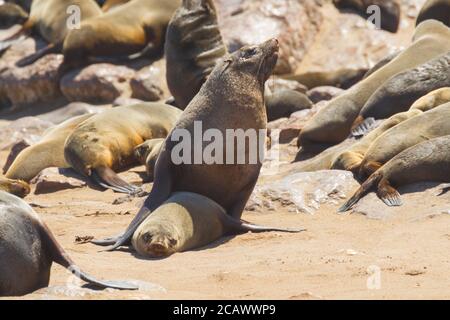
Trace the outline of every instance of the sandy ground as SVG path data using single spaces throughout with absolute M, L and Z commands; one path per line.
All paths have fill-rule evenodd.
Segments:
M 143 200 L 138 199 L 118 205 L 111 204 L 114 200 L 124 196 L 108 191 L 98 191 L 84 187 L 79 189 L 64 190 L 49 194 L 31 195 L 26 199 L 46 221 L 62 245 L 83 269 L 101 278 L 138 280 L 142 287 L 140 291 L 94 291 L 86 289 L 69 290 L 67 285 L 73 283 L 73 279 L 66 270 L 57 265 L 53 265 L 50 287 L 24 297 L 30 299 L 204 299 L 362 299 L 380 298 L 384 299 L 405 298 L 414 299 L 425 298 L 442 299 L 450 297 L 450 259 L 446 253 L 450 248 L 450 217 L 446 214 L 431 216 L 408 210 L 397 210 L 395 215 L 386 220 L 374 220 L 358 214 L 337 215 L 335 206 L 324 206 L 313 215 L 279 211 L 258 213 L 244 212 L 244 218 L 256 223 L 278 226 L 306 227 L 308 231 L 298 234 L 267 233 L 263 234 L 248 234 L 226 238 L 200 250 L 176 254 L 168 258 L 160 260 L 147 260 L 139 258 L 132 251 L 98 252 L 99 248 L 89 244 L 75 244 L 75 237 L 90 235 L 100 237 L 118 234 L 125 228 Z M 143 172 L 143 167 L 121 174 L 128 181 L 139 183 L 140 179 L 136 172 Z M 4 151 L 0 157 L 2 164 L 6 156 Z

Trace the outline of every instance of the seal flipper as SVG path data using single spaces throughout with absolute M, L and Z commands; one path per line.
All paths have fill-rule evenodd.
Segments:
M 132 185 L 128 183 L 123 180 L 111 169 L 109 167 L 103 166 L 104 167 L 99 167 L 92 170 L 91 176 L 94 181 L 104 188 L 113 190 L 117 192 L 131 194 L 135 194 L 141 191 L 141 188 Z
M 136 290 L 140 288 L 133 284 L 125 282 L 119 281 L 110 281 L 98 280 L 92 276 L 82 271 L 74 262 L 56 240 L 54 236 L 46 225 L 42 222 L 38 222 L 40 227 L 40 234 L 48 254 L 53 261 L 68 269 L 75 275 L 84 281 L 102 288 L 111 288 L 123 290 Z
M 56 44 L 50 44 L 38 51 L 30 55 L 23 58 L 16 62 L 16 65 L 20 67 L 24 67 L 30 65 L 43 57 L 48 54 L 61 52 L 63 44 L 63 42 L 60 42 Z
M 358 119 L 363 121 L 362 122 L 358 124 L 357 122 L 353 129 L 352 127 L 351 133 L 353 137 L 360 137 L 365 135 L 366 134 L 374 127 L 375 123 L 375 119 L 371 117 L 369 118 L 364 119 L 360 116 L 359 115 L 357 119 L 355 122 L 359 121 L 358 120 Z
M 225 230 L 226 234 L 237 234 L 249 232 L 259 233 L 262 232 L 277 232 L 298 233 L 307 230 L 305 229 L 279 228 L 274 227 L 262 226 L 247 222 L 248 221 L 240 220 L 236 219 L 224 213 L 221 217 Z
M 386 205 L 391 206 L 399 206 L 403 205 L 401 200 L 400 195 L 396 189 L 392 187 L 387 179 L 383 178 L 378 185 L 377 194 L 378 196 Z
M 365 195 L 366 195 L 373 186 L 382 178 L 381 174 L 377 173 L 375 173 L 368 178 L 348 201 L 338 209 L 338 212 L 343 212 L 347 211 L 355 204 Z

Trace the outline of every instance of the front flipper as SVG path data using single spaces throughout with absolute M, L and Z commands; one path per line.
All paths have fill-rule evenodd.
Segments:
M 22 67 L 29 65 L 30 65 L 44 56 L 48 54 L 61 52 L 62 48 L 62 43 L 58 43 L 60 44 L 50 44 L 42 49 L 32 54 L 21 59 L 17 62 L 16 63 L 17 66 Z
M 129 194 L 136 194 L 143 190 L 138 187 L 132 185 L 128 183 L 119 177 L 111 168 L 107 167 L 99 167 L 92 170 L 91 178 L 98 184 L 104 188 L 113 190 L 117 192 Z
M 97 286 L 101 288 L 110 288 L 122 290 L 138 290 L 139 288 L 137 285 L 124 281 L 99 280 L 92 276 L 82 271 L 76 265 L 72 265 L 68 268 L 73 274 L 82 280 L 90 284 Z
M 172 189 L 172 182 L 171 169 L 170 152 L 166 150 L 165 145 L 158 158 L 155 169 L 155 181 L 150 194 L 146 200 L 143 206 L 127 228 L 123 235 L 121 235 L 113 245 L 105 250 L 108 251 L 112 251 L 123 245 L 129 243 L 132 236 L 141 223 L 158 207 L 165 201 L 168 199 Z

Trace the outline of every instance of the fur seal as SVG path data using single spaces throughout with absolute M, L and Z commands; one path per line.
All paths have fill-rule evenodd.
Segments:
M 50 44 L 37 52 L 22 59 L 17 62 L 18 66 L 23 66 L 31 64 L 45 55 L 51 53 L 60 52 L 65 38 L 69 32 L 68 21 L 69 15 L 67 12 L 68 6 L 76 6 L 80 11 L 80 17 L 81 21 L 101 15 L 102 11 L 96 2 L 92 0 L 69 0 L 65 1 L 57 0 L 33 0 L 29 17 L 22 27 L 14 37 L 32 30 L 37 33 L 46 40 Z
M 250 232 L 267 232 L 271 231 L 288 232 L 294 233 L 304 231 L 304 229 L 287 229 L 259 226 L 230 217 L 222 207 L 212 200 L 202 195 L 188 192 L 176 192 L 150 215 L 147 218 L 138 228 L 133 235 L 132 240 L 132 246 L 140 255 L 153 258 L 158 257 L 165 257 L 178 252 L 182 252 L 203 247 L 225 236 Z
M 71 118 L 58 125 L 47 130 L 39 142 L 26 148 L 19 153 L 8 169 L 5 174 L 6 178 L 23 181 L 28 183 L 43 170 L 49 167 L 67 168 L 71 166 L 66 161 L 64 157 L 64 146 L 67 138 L 75 129 L 81 123 L 93 116 L 91 113 Z
M 365 136 L 354 145 L 337 156 L 334 160 L 331 166 L 332 169 L 348 170 L 356 174 L 359 172 L 361 163 L 365 154 L 373 142 L 386 131 L 402 122 L 411 118 L 448 102 L 450 102 L 450 88 L 444 88 L 438 89 L 417 100 L 408 111 L 396 114 L 387 119 L 378 127 Z
M 23 198 L 30 193 L 30 187 L 28 183 L 19 180 L 15 180 L 9 179 L 2 177 L 0 177 L 0 190 L 6 192 L 7 192 L 20 197 Z
M 393 127 L 378 137 L 371 145 L 365 154 L 360 167 L 360 177 L 364 178 L 369 176 L 396 155 L 406 149 L 426 140 L 446 135 L 450 135 L 450 125 L 448 121 L 450 114 L 450 103 L 446 103 L 433 109 L 413 117 Z
M 392 77 L 376 90 L 361 110 L 352 127 L 352 132 L 353 136 L 360 136 L 369 131 L 375 119 L 383 119 L 400 112 L 407 111 L 415 101 L 426 94 L 440 88 L 450 86 L 450 51 L 445 54 L 429 61 L 415 68 L 400 73 Z
M 405 70 L 415 67 L 447 52 L 450 50 L 450 29 L 443 24 L 435 20 L 427 20 L 420 24 L 416 29 L 413 43 L 398 56 L 389 63 L 368 77 L 352 87 L 347 92 L 332 100 L 314 116 L 311 120 L 307 122 L 300 134 L 299 139 L 300 146 L 307 148 L 319 144 L 336 144 L 346 139 L 350 133 L 351 126 L 361 109 L 374 92 L 387 80 L 394 75 Z
M 102 5 L 101 7 L 102 11 L 106 12 L 116 7 L 124 4 L 130 1 L 131 0 L 106 0 Z
M 313 108 L 313 104 L 309 98 L 304 94 L 294 90 L 287 89 L 285 90 L 276 91 L 272 94 L 267 94 L 265 98 L 265 102 L 268 121 L 273 121 L 285 117 L 289 117 L 293 113 L 301 110 Z
M 153 174 L 155 165 L 160 151 L 165 139 L 161 138 L 155 139 L 148 140 L 142 144 L 136 147 L 134 151 L 136 159 L 142 164 L 146 166 L 146 172 L 149 180 L 153 180 Z
M 109 288 L 135 290 L 136 286 L 123 282 L 106 281 L 98 280 L 82 271 L 58 243 L 49 229 L 31 207 L 22 200 L 10 194 L 0 191 L 0 251 L 1 255 L 0 266 L 0 296 L 17 296 L 26 294 L 47 286 L 49 282 L 51 265 L 55 262 L 68 269 L 75 275 L 84 281 L 102 288 Z
M 215 65 L 218 60 L 228 53 L 222 38 L 218 25 L 216 9 L 213 0 L 183 0 L 182 5 L 175 12 L 168 26 L 167 30 L 165 46 L 166 66 L 167 71 L 166 76 L 168 87 L 175 100 L 176 105 L 183 111 L 195 95 L 196 95 Z
M 181 113 L 179 109 L 165 104 L 148 102 L 134 105 L 113 108 L 91 117 L 82 123 L 68 136 L 64 148 L 65 159 L 70 166 L 78 172 L 92 179 L 102 187 L 125 193 L 134 193 L 140 190 L 121 179 L 115 172 L 128 167 L 137 163 L 137 159 L 134 156 L 134 148 L 149 139 L 166 137 L 177 121 Z
M 396 33 L 399 27 L 401 15 L 401 8 L 399 3 L 395 0 L 333 0 L 333 4 L 340 9 L 352 9 L 357 11 L 361 15 L 367 19 L 374 13 L 368 11 L 370 6 L 375 5 L 379 7 L 381 12 L 381 28 L 391 32 Z
M 421 10 L 417 18 L 416 23 L 418 25 L 426 20 L 432 19 L 440 21 L 450 27 L 450 0 L 428 0 L 424 5 Z
M 399 55 L 402 51 L 396 51 L 390 54 L 389 54 L 379 61 L 371 68 L 370 68 L 364 76 L 363 79 L 367 78 L 368 77 L 375 72 L 382 68 L 389 63 Z
M 17 24 L 23 24 L 28 18 L 28 13 L 24 11 L 21 7 L 15 4 L 9 3 L 5 3 L 0 5 L 0 28 L 3 29 L 9 28 Z
M 96 17 L 82 22 L 80 28 L 71 30 L 65 39 L 62 51 L 64 58 L 60 72 L 84 65 L 93 59 L 102 59 L 102 57 L 117 58 L 129 58 L 132 54 L 155 56 L 162 52 L 167 26 L 173 14 L 180 4 L 181 0 L 133 0 Z
M 109 251 L 129 242 L 133 234 L 139 226 L 150 214 L 170 197 L 171 193 L 178 191 L 194 192 L 207 197 L 221 205 L 231 217 L 239 220 L 257 181 L 262 164 L 260 159 L 256 159 L 252 164 L 250 160 L 250 147 L 252 147 L 254 155 L 264 151 L 266 133 L 263 137 L 256 131 L 265 132 L 267 125 L 267 119 L 264 103 L 264 84 L 272 73 L 278 58 L 279 44 L 275 38 L 258 45 L 244 47 L 219 61 L 203 86 L 185 110 L 172 132 L 165 140 L 156 163 L 154 184 L 151 192 L 144 204 L 122 236 L 92 242 L 101 245 L 113 245 Z M 255 131 L 256 146 L 245 146 L 241 148 L 240 156 L 245 156 L 245 160 L 240 164 L 234 147 L 237 141 L 237 136 L 233 134 L 229 143 L 223 142 L 223 150 L 214 152 L 221 158 L 218 163 L 216 158 L 208 164 L 204 160 L 195 165 L 194 149 L 190 154 L 193 165 L 183 161 L 179 164 L 173 163 L 173 152 L 180 147 L 174 132 L 181 133 L 186 131 L 192 134 L 196 124 L 201 123 L 203 132 L 211 128 L 223 137 L 231 130 Z M 208 143 L 203 141 L 203 150 Z M 234 146 L 232 150 L 226 144 Z M 190 146 L 193 141 L 186 141 Z
M 367 179 L 350 199 L 339 209 L 340 213 L 348 210 L 366 194 L 373 188 L 375 188 L 378 196 L 387 206 L 398 206 L 402 205 L 400 195 L 394 186 L 399 186 L 416 182 L 427 181 L 450 182 L 450 155 L 448 147 L 450 143 L 450 136 L 448 135 L 421 142 L 411 147 L 400 153 L 390 160 L 382 167 L 374 173 Z
M 34 0 L 6 0 L 3 2 L 14 4 L 19 6 L 28 13 L 29 13 L 31 9 L 31 5 L 33 1 Z

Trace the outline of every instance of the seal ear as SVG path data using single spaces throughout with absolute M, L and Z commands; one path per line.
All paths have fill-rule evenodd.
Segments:
M 220 76 L 227 70 L 233 61 L 233 59 L 231 58 L 226 58 L 228 59 L 224 60 L 224 65 L 222 71 L 220 72 Z

